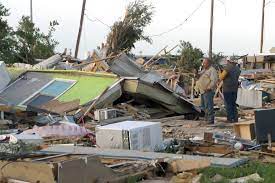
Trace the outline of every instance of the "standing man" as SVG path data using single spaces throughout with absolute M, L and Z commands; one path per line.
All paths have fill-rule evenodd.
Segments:
M 223 82 L 223 89 L 224 101 L 227 113 L 227 118 L 228 122 L 238 122 L 238 114 L 236 102 L 237 98 L 238 86 L 238 80 L 241 72 L 239 66 L 238 68 L 237 63 L 232 60 L 228 57 L 227 60 L 227 64 L 223 71 L 219 73 L 219 77 Z
M 218 79 L 218 75 L 216 69 L 212 66 L 211 62 L 208 58 L 204 58 L 203 61 L 202 66 L 203 64 L 203 70 L 198 74 L 200 75 L 199 79 L 196 84 L 196 90 L 198 90 L 200 92 L 201 96 L 201 101 L 202 109 L 203 109 L 205 113 L 205 117 L 206 121 L 210 124 L 214 124 L 214 102 L 213 100 L 215 92 L 216 86 Z

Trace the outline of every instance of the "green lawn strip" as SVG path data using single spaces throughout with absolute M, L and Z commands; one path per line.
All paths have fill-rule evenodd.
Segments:
M 211 183 L 211 178 L 217 174 L 219 174 L 224 177 L 225 177 L 225 180 L 224 180 L 219 183 L 227 183 L 231 179 L 247 176 L 252 174 L 257 173 L 263 178 L 264 178 L 264 183 L 274 183 L 275 181 L 275 165 L 271 164 L 266 164 L 258 162 L 250 162 L 247 164 L 239 167 L 233 168 L 215 168 L 211 167 L 204 169 L 200 170 L 200 173 L 203 173 L 202 181 L 200 182 L 205 183 Z
M 69 89 L 66 93 L 59 97 L 59 100 L 64 102 L 71 101 L 76 99 L 80 99 L 80 103 L 81 105 L 86 103 L 90 101 L 102 93 L 107 87 L 112 85 L 116 80 L 117 82 L 117 78 L 104 77 L 90 76 L 77 75 L 63 74 L 54 74 L 54 78 L 68 79 L 72 80 L 76 80 L 77 82 L 73 87 Z

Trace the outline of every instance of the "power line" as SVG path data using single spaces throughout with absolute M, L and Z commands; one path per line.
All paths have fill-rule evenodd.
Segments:
M 227 10 L 226 9 L 226 5 L 224 1 L 220 0 L 217 0 L 224 6 L 225 14 L 226 15 Z
M 93 18 L 95 19 L 91 19 L 85 12 L 85 16 L 89 21 L 94 22 L 99 22 L 104 25 L 110 29 L 112 29 L 110 28 L 112 27 L 107 24 L 103 22 L 103 21 L 96 17 Z
M 274 3 L 274 0 L 272 0 L 268 1 L 265 5 L 266 6 L 272 3 Z
M 159 37 L 163 35 L 171 32 L 177 29 L 182 26 L 196 13 L 202 6 L 206 0 L 202 0 L 202 1 L 192 12 L 184 21 L 170 29 L 161 33 L 154 35 L 149 36 L 151 37 Z

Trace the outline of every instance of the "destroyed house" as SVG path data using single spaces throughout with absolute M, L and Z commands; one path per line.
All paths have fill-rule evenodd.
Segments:
M 76 71 L 27 71 L 22 74 L 13 82 L 4 89 L 0 94 L 0 103 L 10 106 L 16 106 L 22 109 L 25 109 L 29 106 L 34 106 L 32 107 L 40 106 L 54 99 L 56 99 L 62 102 L 68 102 L 76 100 L 80 100 L 79 101 L 80 106 L 89 102 L 99 95 L 106 87 L 110 86 L 119 79 L 114 75 L 108 74 L 101 75 L 95 74 Z
M 243 62 L 245 70 L 246 69 L 269 69 L 273 71 L 275 70 L 275 53 L 262 53 L 257 55 L 251 56 L 249 56 L 245 57 Z
M 167 87 L 159 76 L 151 72 L 144 74 L 139 73 L 139 70 L 135 70 L 140 74 L 140 77 L 135 77 L 131 74 L 127 77 L 119 77 L 113 74 L 101 74 L 79 71 L 35 70 L 31 70 L 22 73 L 0 93 L 0 103 L 4 106 L 10 106 L 29 111 L 38 112 L 44 112 L 64 115 L 68 112 L 87 107 L 96 100 L 93 108 L 98 109 L 109 107 L 130 101 L 135 105 L 139 106 L 139 110 L 146 112 L 153 116 L 154 114 L 158 117 L 163 116 L 167 116 L 175 114 L 184 114 L 192 116 L 198 115 L 200 111 L 190 102 Z M 115 70 L 115 61 L 111 67 L 118 74 Z M 120 72 L 124 72 L 123 69 L 117 68 Z

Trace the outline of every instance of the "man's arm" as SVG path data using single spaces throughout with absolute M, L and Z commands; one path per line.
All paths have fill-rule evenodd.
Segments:
M 215 88 L 216 85 L 218 80 L 218 75 L 216 70 L 214 69 L 213 69 L 210 74 L 210 83 L 208 89 L 210 90 L 214 88 Z
M 219 78 L 220 80 L 224 80 L 226 77 L 228 73 L 226 70 L 221 71 L 223 72 L 219 72 Z

